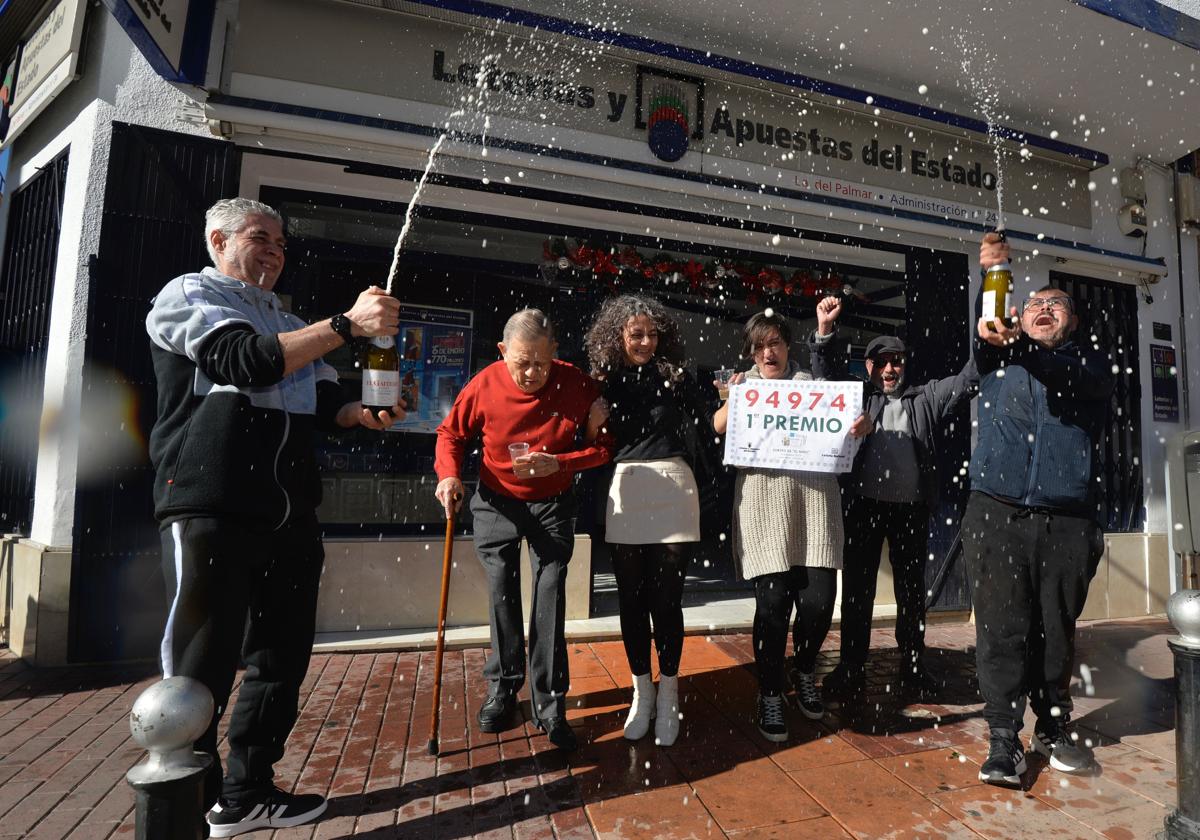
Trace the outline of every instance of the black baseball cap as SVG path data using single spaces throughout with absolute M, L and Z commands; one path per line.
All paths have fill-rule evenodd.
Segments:
M 865 358 L 873 358 L 879 354 L 884 353 L 893 353 L 906 354 L 906 346 L 901 338 L 894 336 L 879 336 L 872 340 L 867 346 L 865 354 Z

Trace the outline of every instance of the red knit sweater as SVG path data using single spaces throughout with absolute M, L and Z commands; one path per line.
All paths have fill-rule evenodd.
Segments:
M 483 457 L 479 480 L 494 491 L 526 502 L 549 498 L 568 490 L 575 472 L 603 464 L 611 458 L 613 443 L 602 434 L 595 443 L 576 450 L 576 432 L 586 428 L 590 406 L 601 393 L 601 385 L 572 365 L 554 359 L 546 385 L 529 395 L 519 389 L 501 360 L 480 371 L 459 394 L 451 410 L 437 430 L 435 470 L 439 480 L 460 476 L 467 443 L 482 437 Z M 561 469 L 546 477 L 520 480 L 515 476 L 507 447 L 514 442 L 529 442 L 531 451 L 541 451 L 556 455 Z

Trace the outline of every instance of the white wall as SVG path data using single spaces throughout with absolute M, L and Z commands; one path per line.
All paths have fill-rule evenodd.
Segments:
M 81 417 L 82 378 L 88 302 L 88 259 L 97 252 L 113 120 L 190 133 L 207 133 L 199 109 L 184 92 L 166 83 L 153 72 L 106 9 L 90 7 L 82 77 L 73 83 L 14 141 L 9 184 L 15 190 L 35 176 L 39 168 L 69 147 L 62 223 L 52 300 L 31 539 L 48 546 L 70 546 L 80 442 L 88 425 L 120 421 L 118 417 Z

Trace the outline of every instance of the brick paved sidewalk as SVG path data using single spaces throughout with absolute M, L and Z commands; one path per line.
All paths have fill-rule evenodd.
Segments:
M 570 715 L 585 745 L 568 761 L 528 724 L 497 737 L 478 733 L 472 719 L 485 690 L 480 677 L 485 650 L 471 649 L 446 654 L 440 758 L 427 755 L 433 655 L 413 653 L 316 655 L 302 692 L 302 714 L 279 769 L 281 785 L 330 796 L 328 816 L 315 826 L 276 832 L 275 838 L 633 838 L 1023 838 L 1038 836 L 1127 839 L 1152 837 L 1175 800 L 1172 666 L 1164 620 L 1081 625 L 1078 661 L 1087 665 L 1091 684 L 1074 687 L 1080 730 L 1095 741 L 1103 770 L 1092 778 L 1067 777 L 1031 755 L 1023 792 L 979 785 L 976 774 L 987 748 L 973 677 L 973 626 L 934 626 L 929 629 L 930 662 L 947 687 L 940 704 L 899 708 L 888 685 L 897 660 L 890 632 L 875 632 L 870 702 L 855 710 L 833 709 L 820 726 L 791 711 L 789 743 L 773 745 L 760 738 L 752 718 L 755 693 L 749 636 L 688 637 L 683 658 L 683 733 L 672 749 L 621 738 L 630 681 L 619 642 L 572 645 Z M 0 838 L 98 838 L 133 835 L 132 793 L 123 781 L 123 772 L 142 757 L 128 735 L 127 712 L 138 693 L 157 678 L 149 668 L 79 668 L 33 672 L 6 653 L 0 657 Z M 827 640 L 821 671 L 836 662 L 837 633 Z M 244 836 L 265 840 L 269 831 Z

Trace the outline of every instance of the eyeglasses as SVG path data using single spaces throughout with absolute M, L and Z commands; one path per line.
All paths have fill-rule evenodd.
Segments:
M 1028 311 L 1032 309 L 1048 309 L 1055 312 L 1070 311 L 1074 308 L 1072 302 L 1069 298 L 1057 296 L 1055 297 L 1038 298 L 1036 297 L 1027 299 L 1024 303 L 1023 307 L 1023 311 Z
M 886 368 L 889 364 L 894 368 L 899 368 L 904 366 L 906 361 L 904 356 L 898 355 L 883 354 L 875 357 L 871 360 L 881 369 Z

